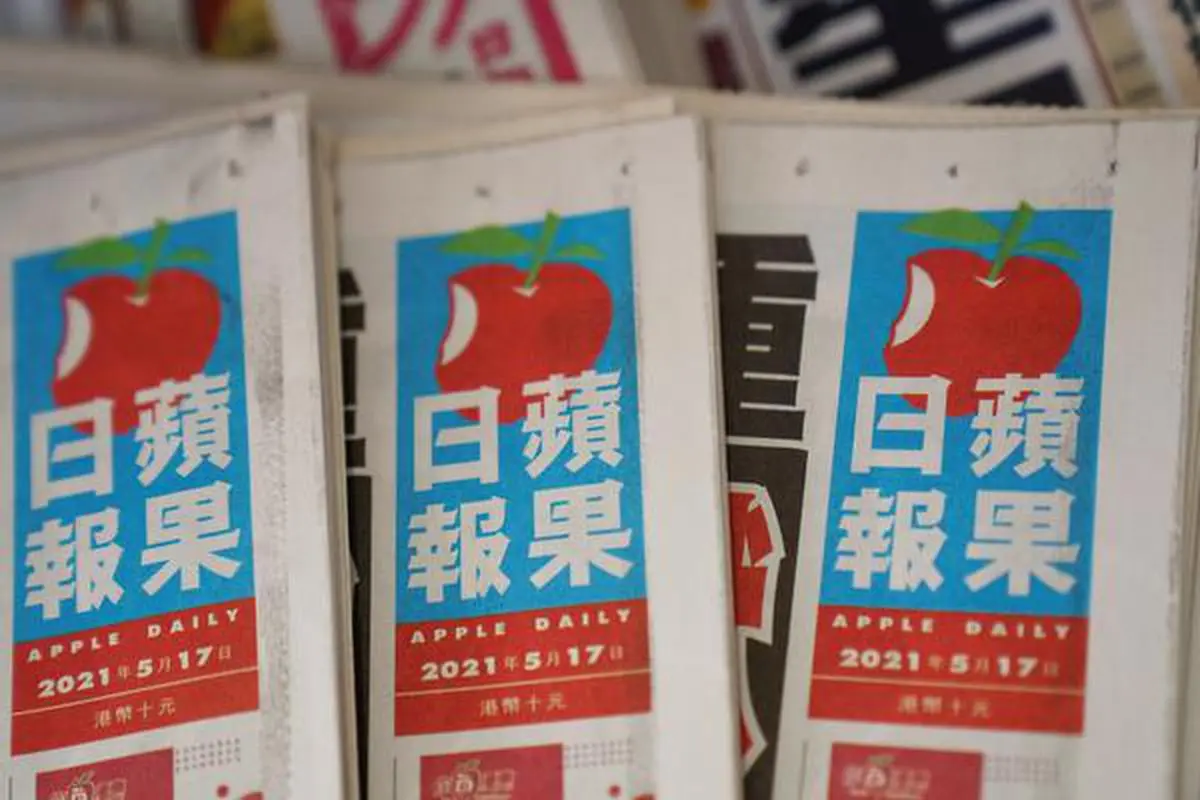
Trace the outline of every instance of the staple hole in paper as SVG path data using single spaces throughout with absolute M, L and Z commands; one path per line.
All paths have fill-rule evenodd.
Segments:
M 274 131 L 275 123 L 275 114 L 267 114 L 247 120 L 243 122 L 244 129 L 253 134 L 270 133 Z

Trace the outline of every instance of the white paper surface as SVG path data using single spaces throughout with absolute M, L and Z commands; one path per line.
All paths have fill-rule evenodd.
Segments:
M 780 93 L 837 95 L 863 99 L 884 98 L 922 102 L 982 102 L 1064 106 L 1155 106 L 1185 104 L 1161 54 L 1174 47 L 1180 32 L 1158 28 L 1147 17 L 1166 17 L 1168 11 L 1151 11 L 1147 3 L 1064 3 L 1053 0 L 1009 0 L 975 5 L 934 0 L 918 0 L 902 10 L 886 2 L 816 3 L 788 6 L 757 0 L 714 0 L 697 10 L 696 21 L 715 81 L 722 86 Z
M 86 144 L 71 159 L 41 163 L 39 153 L 6 154 L 0 201 L 7 209 L 0 298 L 14 313 L 0 335 L 0 353 L 10 377 L 0 416 L 15 445 L 3 451 L 3 495 L 15 531 L 0 579 L 0 636 L 17 661 L 4 660 L 2 751 L 18 753 L 0 766 L 13 797 L 56 797 L 89 772 L 96 791 L 125 790 L 181 798 L 280 796 L 348 797 L 342 737 L 344 679 L 334 578 L 342 546 L 330 532 L 317 322 L 307 115 L 302 105 L 288 100 Z M 209 381 L 208 422 L 200 423 L 195 398 L 130 418 L 135 382 L 160 391 L 199 392 L 192 370 Z M 61 482 L 44 509 L 38 499 L 38 419 L 52 423 L 51 484 Z M 38 567 L 52 542 L 43 535 L 55 519 L 66 523 L 68 567 Z M 62 416 L 82 407 L 98 425 L 112 413 L 112 437 L 62 426 Z M 102 236 L 123 240 L 78 253 L 79 269 L 64 268 L 59 252 Z M 62 483 L 70 475 L 95 475 L 109 457 L 80 447 L 111 454 L 111 485 Z M 113 527 L 84 527 L 96 512 L 112 515 Z M 133 268 L 120 268 L 127 250 L 153 246 L 135 253 Z M 146 275 L 145 294 L 128 278 Z M 44 602 L 51 585 L 62 602 Z
M 366 436 L 374 505 L 370 791 L 371 798 L 431 797 L 437 781 L 475 765 L 488 776 L 511 770 L 519 780 L 541 780 L 538 797 L 643 796 L 732 796 L 736 789 L 732 667 L 715 359 L 711 256 L 698 126 L 682 120 L 631 124 L 454 154 L 354 159 L 352 147 L 339 173 L 343 264 L 353 271 L 366 302 L 367 328 L 359 337 L 358 424 Z M 536 233 L 548 209 L 562 217 L 561 243 L 595 244 L 604 257 L 581 262 L 601 274 L 616 301 L 612 329 L 595 369 L 609 376 L 620 366 L 621 411 L 621 457 L 587 463 L 573 480 L 563 465 L 572 451 L 527 485 L 530 453 L 520 421 L 501 424 L 498 485 L 485 477 L 416 493 L 410 482 L 425 480 L 420 433 L 412 446 L 414 409 L 440 393 L 430 373 L 436 352 L 469 358 L 480 340 L 446 329 L 451 291 L 439 283 L 447 269 L 466 282 L 475 262 L 446 260 L 434 238 L 488 223 Z M 530 493 L 594 480 L 619 482 L 632 498 L 640 468 L 642 523 L 634 506 L 622 506 L 621 526 L 636 531 L 631 543 L 605 539 L 612 555 L 636 565 L 630 576 L 614 561 L 580 562 L 576 579 L 560 571 L 539 589 L 532 581 L 548 562 L 533 546 L 544 521 L 529 529 Z M 494 571 L 477 573 L 466 566 L 436 596 L 425 587 L 434 568 L 421 531 L 432 500 L 466 508 L 492 496 L 507 503 L 503 529 L 493 514 L 478 530 L 509 540 L 498 568 L 512 579 L 502 588 Z M 635 634 L 617 634 L 617 650 L 591 649 L 614 624 L 624 624 L 642 597 L 649 601 L 649 709 L 636 699 L 647 677 Z M 503 342 L 516 353 L 543 346 L 526 340 L 521 317 L 543 313 L 532 309 L 511 319 Z M 475 305 L 456 290 L 459 312 L 473 307 L 482 333 L 491 301 L 477 287 Z M 606 666 L 610 688 L 590 700 L 572 685 L 601 680 Z M 582 651 L 587 670 L 567 669 L 556 687 L 554 666 L 577 665 Z M 543 618 L 531 632 L 513 606 Z M 438 650 L 434 644 L 460 635 L 466 644 Z M 438 699 L 425 702 L 410 680 Z M 439 460 L 448 457 L 439 443 L 431 448 Z M 515 722 L 495 722 L 497 709 Z M 579 264 L 565 268 L 584 281 Z M 480 578 L 469 590 L 462 575 Z
M 797 405 L 806 411 L 805 444 L 809 457 L 775 791 L 781 797 L 849 797 L 866 775 L 869 752 L 924 751 L 900 756 L 890 780 L 943 780 L 942 769 L 980 776 L 971 798 L 1171 797 L 1173 791 L 1178 628 L 1176 615 L 1182 462 L 1192 265 L 1194 122 L 1119 125 L 906 131 L 718 124 L 713 133 L 718 232 L 808 237 L 814 255 L 818 299 L 808 307 Z M 922 239 L 900 229 L 915 213 L 955 207 L 985 212 L 1002 228 L 1021 201 L 1030 202 L 1049 230 L 1082 249 L 1081 261 L 1045 257 L 1083 289 L 1085 326 L 1073 341 L 1091 341 L 1104 327 L 1100 385 L 1085 379 L 1084 410 L 1102 394 L 1095 422 L 1098 439 L 1078 434 L 1078 464 L 1096 456 L 1094 527 L 1073 527 L 1070 541 L 1090 551 L 1091 592 L 1070 613 L 1042 617 L 1038 609 L 1061 593 L 1006 584 L 1011 571 L 991 576 L 991 595 L 963 584 L 987 559 L 961 557 L 981 529 L 953 510 L 985 490 L 1043 491 L 1063 477 L 1023 479 L 1007 461 L 980 484 L 953 470 L 967 454 L 952 452 L 985 426 L 946 434 L 944 468 L 861 470 L 885 496 L 918 485 L 945 493 L 946 511 L 923 514 L 904 524 L 943 529 L 946 541 L 928 540 L 942 584 L 931 586 L 927 560 L 906 561 L 911 588 L 888 588 L 893 529 L 885 536 L 868 590 L 851 587 L 850 535 L 859 519 L 850 505 L 849 424 L 865 412 L 858 375 L 884 352 L 890 336 L 920 335 L 921 316 L 900 326 L 906 264 L 902 247 L 920 248 Z M 1021 655 L 1045 688 L 1066 674 L 1068 661 L 1041 672 L 1055 651 L 1040 649 L 1058 624 L 1086 614 L 1086 676 L 1058 700 L 1041 702 L 1014 678 Z M 866 626 L 859 638 L 832 630 L 818 605 L 851 607 L 849 631 Z M 1026 317 L 1010 330 L 1014 341 L 1036 342 L 1036 317 Z M 1074 701 L 1080 730 L 1046 723 Z M 1103 249 L 1110 248 L 1106 293 L 1093 286 Z M 1086 579 L 1083 557 L 1055 562 L 1076 580 Z M 1071 350 L 1056 369 L 1067 378 L 1080 369 L 1079 350 Z M 956 296 L 934 284 L 928 290 L 933 312 Z M 970 347 L 969 323 L 942 348 Z M 989 252 L 985 246 L 929 241 L 928 246 Z M 990 615 L 1003 607 L 1009 615 L 1002 640 Z M 960 679 L 947 646 L 969 655 Z M 1084 513 L 1087 493 L 1062 484 L 1076 494 L 1072 513 Z M 1111 210 L 1111 239 L 1097 227 Z M 902 417 L 918 409 L 887 406 Z M 933 257 L 916 253 L 910 265 Z M 1024 719 L 1007 712 L 1026 707 Z

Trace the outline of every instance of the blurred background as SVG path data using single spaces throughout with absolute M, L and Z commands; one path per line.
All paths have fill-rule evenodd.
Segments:
M 1200 0 L 0 0 L 0 27 L 7 36 L 33 40 L 64 40 L 192 57 L 265 60 L 332 70 L 475 80 L 536 81 L 631 81 L 683 85 L 712 85 L 726 90 L 921 102 L 1156 107 L 1200 104 Z

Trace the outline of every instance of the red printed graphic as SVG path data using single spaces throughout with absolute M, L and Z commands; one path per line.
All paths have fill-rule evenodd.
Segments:
M 433 4 L 441 11 L 431 9 L 427 0 L 395 0 L 396 9 L 390 20 L 374 38 L 364 31 L 358 0 L 319 0 L 320 11 L 339 65 L 345 70 L 371 72 L 386 70 L 398 60 L 418 30 L 428 33 L 433 41 L 412 46 L 430 46 L 440 56 L 464 46 L 480 75 L 488 80 L 532 80 L 540 70 L 524 61 L 514 45 L 513 21 L 496 12 L 498 4 L 453 0 Z M 519 4 L 528 25 L 552 80 L 560 82 L 578 81 L 580 76 L 552 0 L 524 0 Z
M 890 375 L 925 378 L 935 375 L 949 380 L 946 414 L 952 417 L 975 413 L 986 394 L 976 391 L 977 381 L 1013 375 L 1035 378 L 1055 371 L 1073 343 L 1082 317 L 1082 297 L 1078 286 L 1062 268 L 1032 255 L 1043 253 L 1065 258 L 1079 258 L 1069 246 L 1054 240 L 1023 242 L 1021 238 L 1035 211 L 1023 202 L 1003 234 L 973 212 L 954 210 L 925 215 L 906 226 L 907 231 L 953 241 L 999 243 L 997 255 L 991 261 L 969 250 L 937 249 L 915 254 L 907 263 L 907 289 L 904 304 L 894 324 L 883 356 Z M 913 404 L 924 408 L 925 397 L 911 397 Z M 1018 333 L 1014 320 L 1021 321 Z
M 820 718 L 1078 734 L 1083 728 L 1087 619 L 1075 617 L 1044 617 L 963 612 L 937 612 L 822 606 L 819 611 L 809 715 Z
M 730 484 L 729 503 L 735 614 L 735 621 L 741 643 L 740 652 L 742 681 L 740 695 L 741 717 L 741 744 L 744 767 L 748 769 L 768 745 L 750 696 L 746 658 L 745 639 L 751 638 L 769 645 L 772 641 L 776 589 L 780 562 L 784 557 L 784 544 L 777 517 L 769 495 L 763 487 L 755 484 Z
M 617 785 L 609 786 L 608 797 L 614 800 L 620 800 L 626 795 L 621 787 Z M 632 800 L 654 800 L 654 795 L 650 793 L 643 793 L 632 796 Z
M 397 628 L 397 659 L 395 729 L 396 735 L 415 735 L 648 712 L 650 708 L 650 668 L 646 600 L 639 599 L 497 615 L 466 620 L 399 624 Z
M 421 800 L 564 800 L 563 755 L 561 745 L 540 746 L 422 757 L 420 762 Z
M 445 252 L 484 257 L 532 255 L 532 264 L 525 272 L 510 263 L 496 262 L 471 267 L 454 275 L 450 283 L 450 320 L 440 347 L 435 375 L 443 392 L 471 391 L 485 386 L 499 389 L 499 422 L 506 423 L 524 418 L 529 400 L 522 394 L 525 384 L 555 375 L 576 375 L 593 366 L 603 349 L 613 321 L 613 300 L 603 280 L 594 272 L 567 259 L 599 259 L 603 255 L 592 246 L 580 243 L 568 244 L 552 252 L 560 220 L 554 212 L 548 213 L 536 243 L 507 228 L 488 226 L 467 231 L 446 244 Z M 548 262 L 550 256 L 563 261 Z
M 969 752 L 939 751 L 834 743 L 832 751 L 828 800 L 981 800 L 983 781 L 983 758 L 981 754 Z
M 52 391 L 55 402 L 62 408 L 106 398 L 113 402 L 112 418 L 113 432 L 120 435 L 132 429 L 139 421 L 135 395 L 141 389 L 158 385 L 169 379 L 183 381 L 203 371 L 216 343 L 221 319 L 221 301 L 216 288 L 201 274 L 169 265 L 185 262 L 205 261 L 209 256 L 191 248 L 162 253 L 169 231 L 168 222 L 158 220 L 145 250 L 123 239 L 101 238 L 67 253 L 58 265 L 66 269 L 112 269 L 137 266 L 140 274 L 136 280 L 120 275 L 101 275 L 75 283 L 63 297 L 64 330 L 56 362 Z
M 732 484 L 729 491 L 732 559 L 734 566 L 734 586 L 735 620 L 738 627 L 757 639 L 769 644 L 771 640 L 775 594 L 780 562 L 785 556 L 782 536 L 774 509 L 769 496 L 762 486 L 751 484 Z
M 16 644 L 14 655 L 12 751 L 16 754 L 33 753 L 158 728 L 258 709 L 255 600 L 248 599 L 167 614 L 78 633 Z
M 172 749 L 164 749 L 145 753 L 40 773 L 36 780 L 36 800 L 140 800 L 152 798 L 165 800 L 174 797 L 174 760 Z
M 245 794 L 234 794 L 228 786 L 222 785 L 217 789 L 217 800 L 264 800 L 264 793 L 256 791 Z

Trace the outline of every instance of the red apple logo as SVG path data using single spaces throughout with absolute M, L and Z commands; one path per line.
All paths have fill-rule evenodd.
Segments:
M 1035 255 L 1074 259 L 1080 256 L 1066 244 L 1053 240 L 1021 241 L 1035 211 L 1023 201 L 1003 233 L 976 213 L 957 209 L 936 212 L 916 218 L 903 227 L 908 232 L 963 244 L 999 246 L 992 260 L 966 249 L 932 249 L 910 257 L 907 266 L 907 288 L 903 306 L 893 324 L 883 356 L 890 375 L 917 377 L 938 376 L 948 379 L 947 415 L 960 416 L 974 413 L 988 393 L 976 392 L 977 380 L 1016 374 L 1032 378 L 1054 371 L 1071 347 L 1081 322 L 1082 300 L 1078 286 L 1063 269 Z M 923 407 L 924 397 L 912 397 L 911 403 Z
M 602 351 L 612 324 L 613 300 L 602 278 L 582 265 L 561 259 L 603 259 L 603 255 L 592 245 L 574 243 L 552 251 L 561 218 L 552 212 L 547 214 L 536 243 L 507 228 L 487 226 L 467 231 L 448 242 L 443 251 L 492 259 L 531 257 L 531 265 L 523 271 L 509 261 L 495 261 L 473 266 L 453 275 L 449 281 L 449 322 L 440 345 L 434 374 L 443 392 L 469 391 L 488 386 L 499 390 L 499 419 L 503 424 L 524 418 L 528 401 L 523 392 L 526 383 L 547 379 L 551 374 L 574 375 L 591 368 Z
M 56 361 L 51 393 L 58 406 L 70 406 L 105 397 L 113 400 L 113 433 L 124 433 L 136 426 L 138 415 L 134 400 L 136 392 L 170 379 L 182 381 L 202 371 L 215 345 L 220 325 L 221 301 L 217 289 L 201 275 L 179 267 L 158 265 L 208 261 L 208 254 L 186 247 L 162 256 L 169 233 L 169 224 L 159 219 L 144 250 L 125 240 L 107 237 L 88 242 L 65 254 L 57 264 L 58 268 L 100 270 L 139 266 L 140 275 L 136 280 L 120 275 L 102 275 L 77 282 L 65 292 L 62 302 L 64 329 Z

